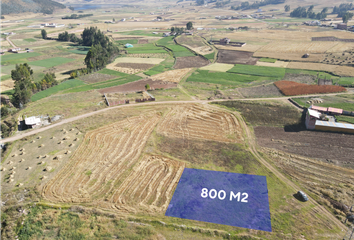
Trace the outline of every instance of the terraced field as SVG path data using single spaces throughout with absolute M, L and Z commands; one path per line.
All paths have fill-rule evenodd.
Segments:
M 57 202 L 72 202 L 81 203 L 88 202 L 99 205 L 104 208 L 112 208 L 132 212 L 136 212 L 135 208 L 142 208 L 148 210 L 161 211 L 166 209 L 173 188 L 177 182 L 184 168 L 184 164 L 165 158 L 153 156 L 145 156 L 141 161 L 139 159 L 146 142 L 155 126 L 160 119 L 159 115 L 153 114 L 149 116 L 142 116 L 132 117 L 125 120 L 108 125 L 87 133 L 81 144 L 64 169 L 50 181 L 46 185 L 43 189 L 42 194 L 45 199 Z
M 190 105 L 188 106 L 178 106 L 168 113 L 166 116 L 158 126 L 157 132 L 170 137 L 198 139 L 204 139 L 225 142 L 241 142 L 242 140 L 241 128 L 235 116 L 225 112 L 212 110 L 212 109 L 195 105 Z

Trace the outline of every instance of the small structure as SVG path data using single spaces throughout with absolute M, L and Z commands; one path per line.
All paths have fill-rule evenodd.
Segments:
M 308 58 L 310 55 L 307 53 L 303 55 L 302 58 Z
M 316 121 L 320 119 L 321 113 L 315 110 L 309 109 L 308 110 L 308 111 L 306 115 L 306 117 L 305 124 L 307 129 L 311 129 L 311 130 L 315 129 L 315 127 Z
M 330 131 L 335 132 L 339 132 L 354 133 L 354 126 L 353 124 L 341 123 L 335 122 L 323 121 L 317 120 L 315 126 L 315 130 Z
M 27 118 L 25 118 L 25 123 L 28 128 L 34 128 L 39 127 L 41 122 L 40 118 L 38 118 L 34 116 Z
M 126 48 L 133 48 L 133 45 L 129 43 L 128 43 L 123 46 Z
M 324 79 L 318 79 L 318 85 L 333 85 L 333 80 L 329 79 L 330 80 Z
M 171 35 L 171 33 L 169 32 L 165 33 L 163 33 L 163 37 L 167 37 Z
M 348 28 L 346 23 L 341 23 L 337 24 L 337 28 L 336 26 L 337 29 L 347 30 L 347 28 Z
M 20 52 L 21 48 L 11 48 L 7 50 L 9 51 L 8 52 L 18 53 L 19 50 Z
M 224 39 L 220 39 L 220 44 L 229 44 L 230 43 L 230 39 L 228 38 L 222 38 Z
M 328 107 L 327 112 L 328 114 L 333 115 L 341 115 L 343 111 L 344 110 L 336 108 Z

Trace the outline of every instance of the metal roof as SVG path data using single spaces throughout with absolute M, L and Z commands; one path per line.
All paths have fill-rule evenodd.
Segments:
M 328 107 L 328 112 L 336 113 L 341 114 L 342 114 L 343 110 L 341 109 L 336 108 Z
M 313 110 L 322 111 L 326 112 L 327 110 L 327 108 L 325 107 L 323 107 L 311 105 L 309 108 Z
M 41 122 L 40 118 L 36 118 L 35 116 L 31 116 L 33 117 L 25 118 L 25 124 L 28 125 L 35 125 L 40 123 Z
M 320 118 L 321 113 L 311 109 L 308 109 L 308 111 L 309 115 L 316 118 Z
M 315 124 L 315 126 L 326 126 L 338 128 L 350 129 L 354 130 L 354 126 L 353 124 L 343 123 L 334 122 L 324 121 L 317 120 Z

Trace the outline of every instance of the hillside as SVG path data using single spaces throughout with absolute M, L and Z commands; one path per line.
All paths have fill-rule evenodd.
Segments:
M 66 6 L 60 3 L 50 0 L 14 0 L 12 1 L 8 0 L 5 0 L 1 1 L 1 15 L 14 13 L 29 12 L 33 12 L 37 13 L 39 12 L 47 14 L 52 14 L 55 9 L 62 9 L 66 8 Z

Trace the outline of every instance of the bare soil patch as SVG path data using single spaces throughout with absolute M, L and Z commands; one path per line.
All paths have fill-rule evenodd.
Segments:
M 149 40 L 147 39 L 139 39 L 138 42 L 138 44 L 145 44 L 149 43 Z
M 103 94 L 106 93 L 117 93 L 115 92 L 124 93 L 128 93 L 132 92 L 145 91 L 145 87 L 148 83 L 151 89 L 159 89 L 163 88 L 164 89 L 177 87 L 177 83 L 168 82 L 162 81 L 155 81 L 151 79 L 146 79 L 142 80 L 118 86 L 106 88 L 97 91 Z
M 272 148 L 304 156 L 318 159 L 325 162 L 329 162 L 346 167 L 354 168 L 354 161 L 352 156 L 354 155 L 354 147 L 352 143 L 354 142 L 354 135 L 334 133 L 329 132 L 307 131 L 293 132 L 285 131 L 284 128 L 260 126 L 254 128 L 254 129 L 258 144 L 263 147 Z
M 217 63 L 239 64 L 242 64 L 255 65 L 258 59 L 252 57 L 254 53 L 252 52 L 243 51 L 223 50 L 219 50 Z
M 312 41 L 333 41 L 348 42 L 354 42 L 354 39 L 343 39 L 332 36 L 333 37 L 312 37 Z
M 119 67 L 126 68 L 139 69 L 140 71 L 145 70 L 146 70 L 154 66 L 154 64 L 140 63 L 119 63 L 114 66 Z
M 180 57 L 176 58 L 176 62 L 174 66 L 175 69 L 190 68 L 195 67 L 197 68 L 205 66 L 209 64 L 210 62 L 206 59 L 202 57 L 198 56 L 192 56 L 190 57 Z
M 165 81 L 170 82 L 179 83 L 186 74 L 192 70 L 192 68 L 184 68 L 182 69 L 172 70 L 168 71 L 158 74 L 151 76 L 150 78 L 155 81 Z
M 82 80 L 88 83 L 95 83 L 104 81 L 116 78 L 118 76 L 114 76 L 106 74 L 97 73 L 93 73 L 88 75 L 80 76 L 80 80 Z
M 283 95 L 276 86 L 273 85 L 275 84 L 267 84 L 269 85 L 264 85 L 255 87 L 245 88 L 239 88 L 238 90 L 242 95 L 243 97 L 248 98 L 256 98 L 265 97 L 263 98 L 270 97 L 278 97 L 283 96 Z
M 300 74 L 296 74 L 286 73 L 284 77 L 284 80 L 286 80 L 301 83 L 308 84 L 312 84 L 316 83 L 316 76 L 312 75 Z

